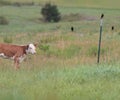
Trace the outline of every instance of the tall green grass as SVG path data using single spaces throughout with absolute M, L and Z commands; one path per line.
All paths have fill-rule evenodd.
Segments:
M 27 100 L 25 99 L 34 100 L 74 100 L 72 99 L 79 100 L 77 99 L 86 100 L 91 100 L 95 99 L 106 100 L 111 100 L 116 99 L 114 100 L 119 100 L 120 96 L 119 97 L 120 84 L 119 86 L 120 79 L 119 81 L 120 73 L 120 69 L 119 64 L 114 64 L 88 65 L 66 66 L 68 65 L 57 65 L 57 66 L 53 64 L 52 66 L 42 66 L 38 68 L 35 65 L 31 70 L 26 67 L 19 69 L 21 70 L 16 71 L 11 68 L 10 69 L 7 65 L 7 69 L 5 68 L 0 68 L 0 99 L 3 100 L 11 100 L 9 99 L 16 100 Z

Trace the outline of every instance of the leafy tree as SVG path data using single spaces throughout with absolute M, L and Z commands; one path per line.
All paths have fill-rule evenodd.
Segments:
M 56 22 L 60 21 L 61 17 L 56 5 L 51 5 L 50 3 L 46 3 L 41 10 L 41 14 L 42 14 L 45 21 L 48 22 Z

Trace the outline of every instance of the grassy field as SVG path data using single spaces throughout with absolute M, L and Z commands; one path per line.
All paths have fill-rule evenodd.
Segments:
M 0 6 L 0 15 L 6 17 L 9 21 L 9 25 L 0 25 L 0 42 L 4 42 L 9 39 L 14 44 L 26 44 L 32 42 L 38 42 L 37 55 L 28 55 L 27 59 L 19 66 L 21 66 L 20 70 L 15 71 L 11 60 L 0 59 L 0 100 L 80 100 L 120 100 L 119 92 L 120 93 L 120 60 L 120 28 L 120 15 L 119 8 L 115 3 L 112 7 L 103 5 L 101 5 L 105 7 L 99 8 L 93 8 L 91 7 L 99 7 L 97 0 L 95 0 L 91 3 L 94 3 L 94 6 L 89 3 L 91 8 L 88 8 L 84 5 L 75 7 L 75 3 L 71 8 L 72 3 L 68 5 L 65 2 L 65 6 L 59 6 L 60 11 L 62 16 L 62 20 L 58 23 L 44 23 L 38 19 L 42 18 L 40 12 L 41 6 L 23 6 L 19 7 L 13 6 Z M 101 53 L 100 64 L 96 64 L 97 58 L 97 49 L 99 33 L 99 25 L 101 12 L 105 14 L 103 30 L 102 39 L 102 44 Z M 71 33 L 70 27 L 74 25 L 75 31 Z M 111 26 L 115 25 L 115 30 L 111 32 Z M 61 0 L 60 3 L 58 4 L 62 5 L 63 0 Z M 82 5 L 83 2 L 88 2 L 84 0 L 80 3 Z M 114 8 L 112 9 L 105 9 L 107 8 Z

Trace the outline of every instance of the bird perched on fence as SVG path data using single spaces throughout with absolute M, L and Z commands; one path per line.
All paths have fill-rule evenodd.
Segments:
M 74 27 L 72 25 L 71 29 L 72 33 L 74 31 Z
M 112 32 L 114 30 L 114 26 L 112 26 L 111 28 Z

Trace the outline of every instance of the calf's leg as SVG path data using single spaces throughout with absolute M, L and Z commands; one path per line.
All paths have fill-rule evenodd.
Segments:
M 14 60 L 15 70 L 16 68 L 16 70 L 20 68 L 19 65 L 19 59 L 16 57 Z

